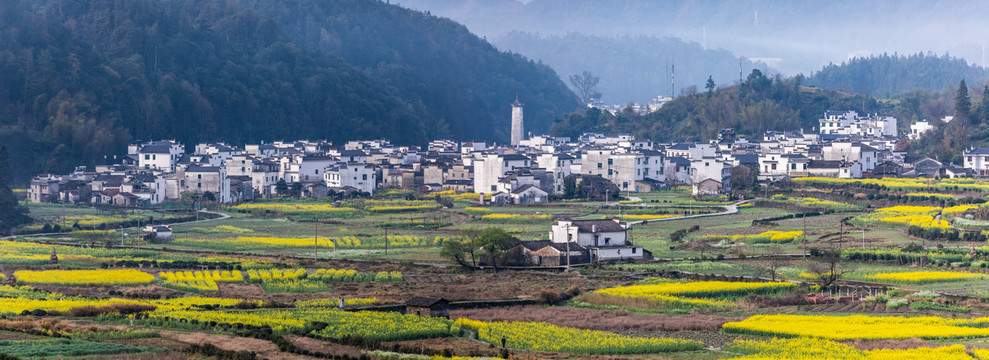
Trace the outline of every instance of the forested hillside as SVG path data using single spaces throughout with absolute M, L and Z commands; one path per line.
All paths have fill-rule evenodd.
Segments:
M 989 71 L 982 67 L 971 65 L 964 59 L 952 57 L 947 54 L 940 56 L 930 53 L 919 53 L 911 55 L 887 55 L 855 58 L 840 64 L 831 64 L 807 78 L 807 85 L 858 93 L 871 96 L 889 98 L 895 95 L 914 89 L 941 90 L 957 84 L 961 80 L 965 80 L 970 84 L 980 84 L 989 78 Z
M 41 171 L 64 172 L 74 165 L 104 163 L 123 153 L 128 142 L 139 139 L 174 138 L 182 142 L 221 141 L 236 143 L 295 138 L 325 138 L 335 141 L 363 138 L 387 138 L 402 144 L 422 144 L 435 137 L 507 141 L 510 106 L 517 92 L 526 103 L 527 125 L 534 131 L 546 131 L 552 115 L 574 110 L 577 100 L 552 70 L 514 54 L 502 53 L 452 21 L 370 0 L 266 2 L 180 1 L 100 1 L 38 0 L 0 2 L 0 141 L 9 147 L 17 181 Z
M 718 89 L 702 90 L 696 93 L 679 97 L 663 106 L 659 111 L 640 116 L 629 110 L 615 115 L 595 109 L 586 110 L 556 119 L 552 128 L 552 134 L 560 136 L 576 136 L 585 131 L 628 132 L 642 138 L 660 141 L 707 141 L 716 137 L 719 129 L 734 128 L 738 134 L 758 140 L 767 130 L 816 130 L 818 120 L 827 109 L 853 110 L 861 112 L 890 112 L 894 110 L 890 105 L 878 103 L 873 99 L 831 90 L 809 89 L 802 86 L 803 77 L 785 78 L 779 76 L 767 77 L 761 71 L 753 70 L 742 84 Z

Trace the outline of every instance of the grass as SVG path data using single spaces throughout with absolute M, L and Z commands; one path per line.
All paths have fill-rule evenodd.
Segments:
M 122 344 L 94 342 L 81 340 L 57 339 L 47 339 L 43 340 L 24 340 L 18 341 L 0 340 L 0 353 L 18 358 L 27 359 L 74 357 L 115 355 L 116 354 L 129 354 L 155 352 L 163 351 L 160 349 Z

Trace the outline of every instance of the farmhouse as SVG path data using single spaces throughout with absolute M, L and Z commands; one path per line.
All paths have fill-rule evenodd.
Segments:
M 443 298 L 426 296 L 420 296 L 410 299 L 406 304 L 406 313 L 421 316 L 425 316 L 444 317 L 449 318 L 449 301 Z
M 612 260 L 633 259 L 644 259 L 651 258 L 651 254 L 640 246 L 633 245 L 627 238 L 627 225 L 616 219 L 605 219 L 601 220 L 578 220 L 560 221 L 552 227 L 549 235 L 552 242 L 565 244 L 570 242 L 587 248 L 588 256 L 591 261 L 595 262 Z
M 589 262 L 588 253 L 586 248 L 575 243 L 568 244 L 564 243 L 558 243 L 547 240 L 529 241 L 520 241 L 516 240 L 516 245 L 509 250 L 509 262 L 505 265 L 520 266 L 564 266 L 568 264 L 566 256 L 569 250 L 570 257 L 569 264 L 584 264 Z

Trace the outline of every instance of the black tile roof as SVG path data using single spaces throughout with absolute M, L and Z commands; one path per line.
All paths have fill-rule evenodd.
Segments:
M 578 227 L 581 232 L 585 232 L 592 233 L 596 225 L 597 232 L 624 232 L 625 228 L 613 220 L 604 219 L 602 220 L 571 220 L 572 226 Z
M 431 307 L 437 304 L 442 303 L 448 303 L 448 301 L 442 298 L 437 297 L 423 296 L 417 296 L 407 301 L 406 304 L 407 306 L 420 307 Z

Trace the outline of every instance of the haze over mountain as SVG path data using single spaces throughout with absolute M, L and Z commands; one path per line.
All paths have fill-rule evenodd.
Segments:
M 601 99 L 608 104 L 624 104 L 630 101 L 645 103 L 659 95 L 674 97 L 692 86 L 702 89 L 709 77 L 718 85 L 728 85 L 738 82 L 741 75 L 746 75 L 754 68 L 767 73 L 773 73 L 763 63 L 754 64 L 747 59 L 739 59 L 729 51 L 704 49 L 697 43 L 687 42 L 674 38 L 658 38 L 650 36 L 632 36 L 614 37 L 594 36 L 572 33 L 560 36 L 541 37 L 530 33 L 512 32 L 494 41 L 495 45 L 542 61 L 556 70 L 566 80 L 569 75 L 589 71 L 601 80 L 597 87 L 602 93 Z
M 646 35 L 660 38 L 673 37 L 700 44 L 704 49 L 722 49 L 754 61 L 762 61 L 786 75 L 810 74 L 831 63 L 838 64 L 854 56 L 890 54 L 913 54 L 931 51 L 939 55 L 948 54 L 982 66 L 986 65 L 985 34 L 989 34 L 989 23 L 984 20 L 989 11 L 989 3 L 976 1 L 879 0 L 866 2 L 847 0 L 820 2 L 760 0 L 744 1 L 704 1 L 674 0 L 661 2 L 626 0 L 595 1 L 587 0 L 532 0 L 527 2 L 511 0 L 469 1 L 443 0 L 398 0 L 401 5 L 416 9 L 425 9 L 465 24 L 471 31 L 488 38 L 505 50 L 523 52 L 525 46 L 501 40 L 514 31 L 531 33 L 543 38 L 579 34 L 595 36 L 617 37 Z M 587 57 L 607 57 L 610 53 L 602 51 L 568 59 L 575 64 L 552 65 L 567 69 L 578 68 Z M 696 71 L 716 74 L 726 71 L 717 66 Z M 683 62 L 678 67 L 689 68 L 691 63 Z M 662 70 L 666 62 L 656 65 Z
M 551 69 L 516 54 L 503 53 L 455 22 L 377 1 L 352 0 L 318 1 L 208 1 L 194 2 L 142 0 L 112 1 L 33 0 L 0 2 L 0 143 L 7 144 L 12 156 L 23 164 L 15 167 L 19 179 L 41 172 L 65 172 L 75 165 L 105 163 L 123 152 L 128 141 L 173 138 L 188 144 L 206 141 L 250 142 L 305 138 L 339 141 L 383 137 L 399 144 L 422 145 L 436 137 L 507 142 L 511 104 L 517 93 L 525 104 L 527 130 L 547 132 L 553 117 L 577 108 L 577 98 Z

